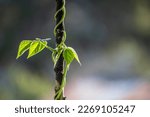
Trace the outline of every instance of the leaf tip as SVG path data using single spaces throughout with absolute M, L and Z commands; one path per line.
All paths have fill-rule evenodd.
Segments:
M 82 65 L 80 61 L 79 60 L 78 62 L 81 67 Z
M 20 58 L 22 56 L 19 54 L 17 54 L 16 59 Z
M 27 59 L 28 59 L 32 56 L 30 56 L 28 54 Z
M 78 62 L 81 67 L 82 65 L 80 61 L 79 58 L 75 58 L 77 62 Z
M 17 59 L 21 56 L 17 56 L 16 59 Z

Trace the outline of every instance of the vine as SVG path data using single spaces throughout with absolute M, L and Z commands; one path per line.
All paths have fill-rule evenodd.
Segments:
M 54 18 L 56 21 L 56 25 L 54 28 L 54 35 L 56 38 L 56 48 L 49 47 L 47 42 L 51 39 L 49 38 L 43 39 L 37 38 L 34 40 L 24 40 L 20 42 L 17 55 L 17 59 L 23 55 L 27 50 L 28 52 L 28 54 L 27 59 L 37 54 L 46 48 L 47 49 L 51 52 L 52 52 L 51 57 L 52 55 L 52 60 L 54 64 L 54 69 L 56 73 L 56 79 L 55 94 L 54 99 L 57 100 L 65 100 L 64 91 L 64 90 L 66 83 L 66 79 L 67 73 L 69 69 L 70 65 L 75 58 L 80 65 L 81 65 L 80 61 L 77 54 L 75 50 L 71 47 L 66 46 L 65 42 L 66 40 L 66 33 L 64 25 L 65 16 L 66 16 L 65 0 L 56 0 L 57 4 L 56 12 L 54 16 Z
M 54 70 L 56 74 L 56 78 L 54 79 L 56 79 L 55 94 L 54 99 L 60 99 L 65 100 L 64 92 L 64 88 L 61 88 L 64 83 L 65 80 L 63 76 L 64 76 L 64 59 L 62 53 L 63 52 L 62 47 L 65 47 L 65 43 L 64 43 L 66 39 L 66 35 L 64 23 L 65 18 L 66 14 L 65 4 L 65 0 L 56 0 L 56 12 L 54 16 L 56 23 L 56 25 L 54 29 L 54 35 L 56 39 L 56 42 L 58 50 L 58 56 L 57 54 L 55 61 L 56 59 L 56 63 L 54 63 L 55 67 L 54 65 Z M 53 55 L 55 55 L 54 53 Z M 57 59 L 58 58 L 60 59 Z

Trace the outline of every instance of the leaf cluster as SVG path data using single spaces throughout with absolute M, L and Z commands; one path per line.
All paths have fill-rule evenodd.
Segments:
M 60 46 L 58 46 L 54 49 L 48 46 L 47 44 L 47 40 L 45 39 L 36 38 L 35 40 L 24 40 L 20 42 L 18 50 L 17 57 L 16 57 L 17 59 L 23 55 L 27 50 L 28 52 L 28 54 L 27 59 L 39 53 L 46 48 L 50 50 L 52 53 L 52 59 L 54 63 L 54 67 L 56 65 L 57 61 L 58 61 L 61 54 L 63 54 L 64 59 L 66 63 L 66 65 L 70 65 L 75 58 L 80 65 L 81 65 L 80 61 L 76 52 L 72 47 L 67 47 L 67 46 L 63 44 Z

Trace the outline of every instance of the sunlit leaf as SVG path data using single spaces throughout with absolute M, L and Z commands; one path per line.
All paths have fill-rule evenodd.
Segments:
M 47 45 L 47 42 L 46 41 L 42 41 L 36 40 L 37 41 L 33 41 L 30 46 L 28 56 L 27 58 L 29 58 L 37 54 L 43 50 Z
M 21 42 L 19 46 L 17 56 L 17 60 L 22 54 L 23 56 L 24 52 L 28 50 L 30 46 L 30 44 L 33 42 L 30 40 L 25 40 L 21 41 Z
M 74 57 L 81 66 L 81 63 L 79 59 L 78 54 L 76 52 L 72 47 L 68 47 L 73 53 Z
M 64 51 L 63 54 L 64 60 L 65 60 L 67 64 L 71 64 L 71 63 L 74 59 L 75 58 L 79 63 L 80 64 L 81 64 L 79 60 L 78 56 L 75 50 L 71 47 L 67 47 Z

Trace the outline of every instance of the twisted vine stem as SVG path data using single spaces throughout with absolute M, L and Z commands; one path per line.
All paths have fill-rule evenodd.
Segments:
M 54 29 L 54 35 L 56 38 L 56 45 L 58 49 L 61 49 L 64 44 L 65 47 L 65 43 L 64 43 L 66 39 L 66 33 L 64 25 L 65 16 L 66 16 L 65 0 L 56 0 L 57 5 L 56 12 L 54 17 L 56 21 L 56 25 Z M 66 75 L 62 72 L 64 72 L 64 59 L 62 53 L 61 54 L 54 68 L 54 70 L 56 73 L 56 79 L 55 94 L 54 99 L 57 100 L 65 100 L 66 97 L 64 95 L 64 88 L 63 88 L 65 84 L 64 83 L 64 75 Z
M 57 41 L 57 35 L 60 33 L 64 33 L 62 35 L 64 36 L 60 37 L 62 36 L 58 37 L 59 38 L 61 38 L 61 43 L 59 42 L 57 42 L 59 45 L 59 47 L 62 43 L 63 45 L 66 39 L 66 32 L 64 28 L 64 22 L 66 15 L 65 0 L 60 0 L 56 0 L 58 4 L 59 2 L 60 1 L 61 4 L 60 8 L 56 11 L 54 18 L 56 21 L 57 22 L 55 27 L 54 30 L 54 36 L 56 37 L 56 41 Z M 60 26 L 62 26 L 63 30 L 61 30 Z M 59 5 L 58 6 L 59 8 Z M 58 18 L 59 17 L 61 18 Z

